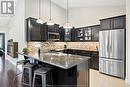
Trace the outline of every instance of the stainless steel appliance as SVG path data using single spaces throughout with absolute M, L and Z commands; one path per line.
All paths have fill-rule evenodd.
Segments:
M 99 53 L 99 70 L 102 74 L 103 73 L 114 76 L 119 77 L 124 79 L 125 77 L 125 72 L 124 74 L 125 70 L 125 35 L 124 37 L 125 33 L 125 30 L 123 29 L 119 29 L 115 30 L 108 30 L 100 31 L 99 34 L 99 40 L 100 44 Z
M 48 40 L 51 40 L 56 41 L 60 40 L 60 37 L 59 32 L 48 32 Z

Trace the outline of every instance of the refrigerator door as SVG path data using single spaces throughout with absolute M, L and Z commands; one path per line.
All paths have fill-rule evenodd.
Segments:
M 106 58 L 107 57 L 108 58 L 109 57 L 108 52 L 109 54 L 109 39 L 108 41 L 109 37 L 109 31 L 100 31 L 99 34 L 99 56 L 102 57 Z
M 109 58 L 119 60 L 123 60 L 124 58 L 124 29 L 120 29 L 116 30 L 110 30 L 109 33 Z
M 119 77 L 124 79 L 124 62 L 123 61 L 110 59 L 100 58 L 99 63 L 100 61 L 99 65 L 100 63 L 99 70 L 102 74 L 103 73 L 108 74 L 114 76 Z

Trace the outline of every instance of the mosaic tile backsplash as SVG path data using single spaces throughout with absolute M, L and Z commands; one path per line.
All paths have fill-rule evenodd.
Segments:
M 28 42 L 27 47 L 28 45 L 29 51 L 29 52 L 33 53 L 38 52 L 38 48 L 42 48 L 44 51 L 55 50 L 63 50 L 64 49 L 64 45 L 67 45 L 67 49 L 73 49 L 86 50 L 93 51 L 97 51 L 99 47 L 99 42 Z

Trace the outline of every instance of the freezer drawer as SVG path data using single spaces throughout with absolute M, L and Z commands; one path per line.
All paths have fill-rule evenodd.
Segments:
M 114 76 L 119 77 L 124 79 L 124 62 L 119 60 L 106 59 L 100 58 L 99 61 L 99 71 L 106 74 Z

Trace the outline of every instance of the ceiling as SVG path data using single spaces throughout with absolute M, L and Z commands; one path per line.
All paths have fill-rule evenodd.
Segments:
M 71 8 L 74 7 L 85 7 L 100 6 L 114 6 L 125 5 L 125 0 L 69 0 L 69 4 Z M 8 16 L 4 17 L 0 15 L 0 27 L 2 27 L 8 25 L 10 20 L 12 17 L 9 16 L 7 17 Z M 66 0 L 52 0 L 53 2 L 60 6 L 64 8 L 66 8 Z M 16 6 L 19 0 L 14 0 L 15 2 L 15 6 Z
M 100 6 L 114 6 L 125 5 L 125 0 L 69 0 L 69 6 L 72 7 L 87 7 Z M 52 0 L 53 2 L 60 6 L 64 8 L 66 8 L 66 0 Z

